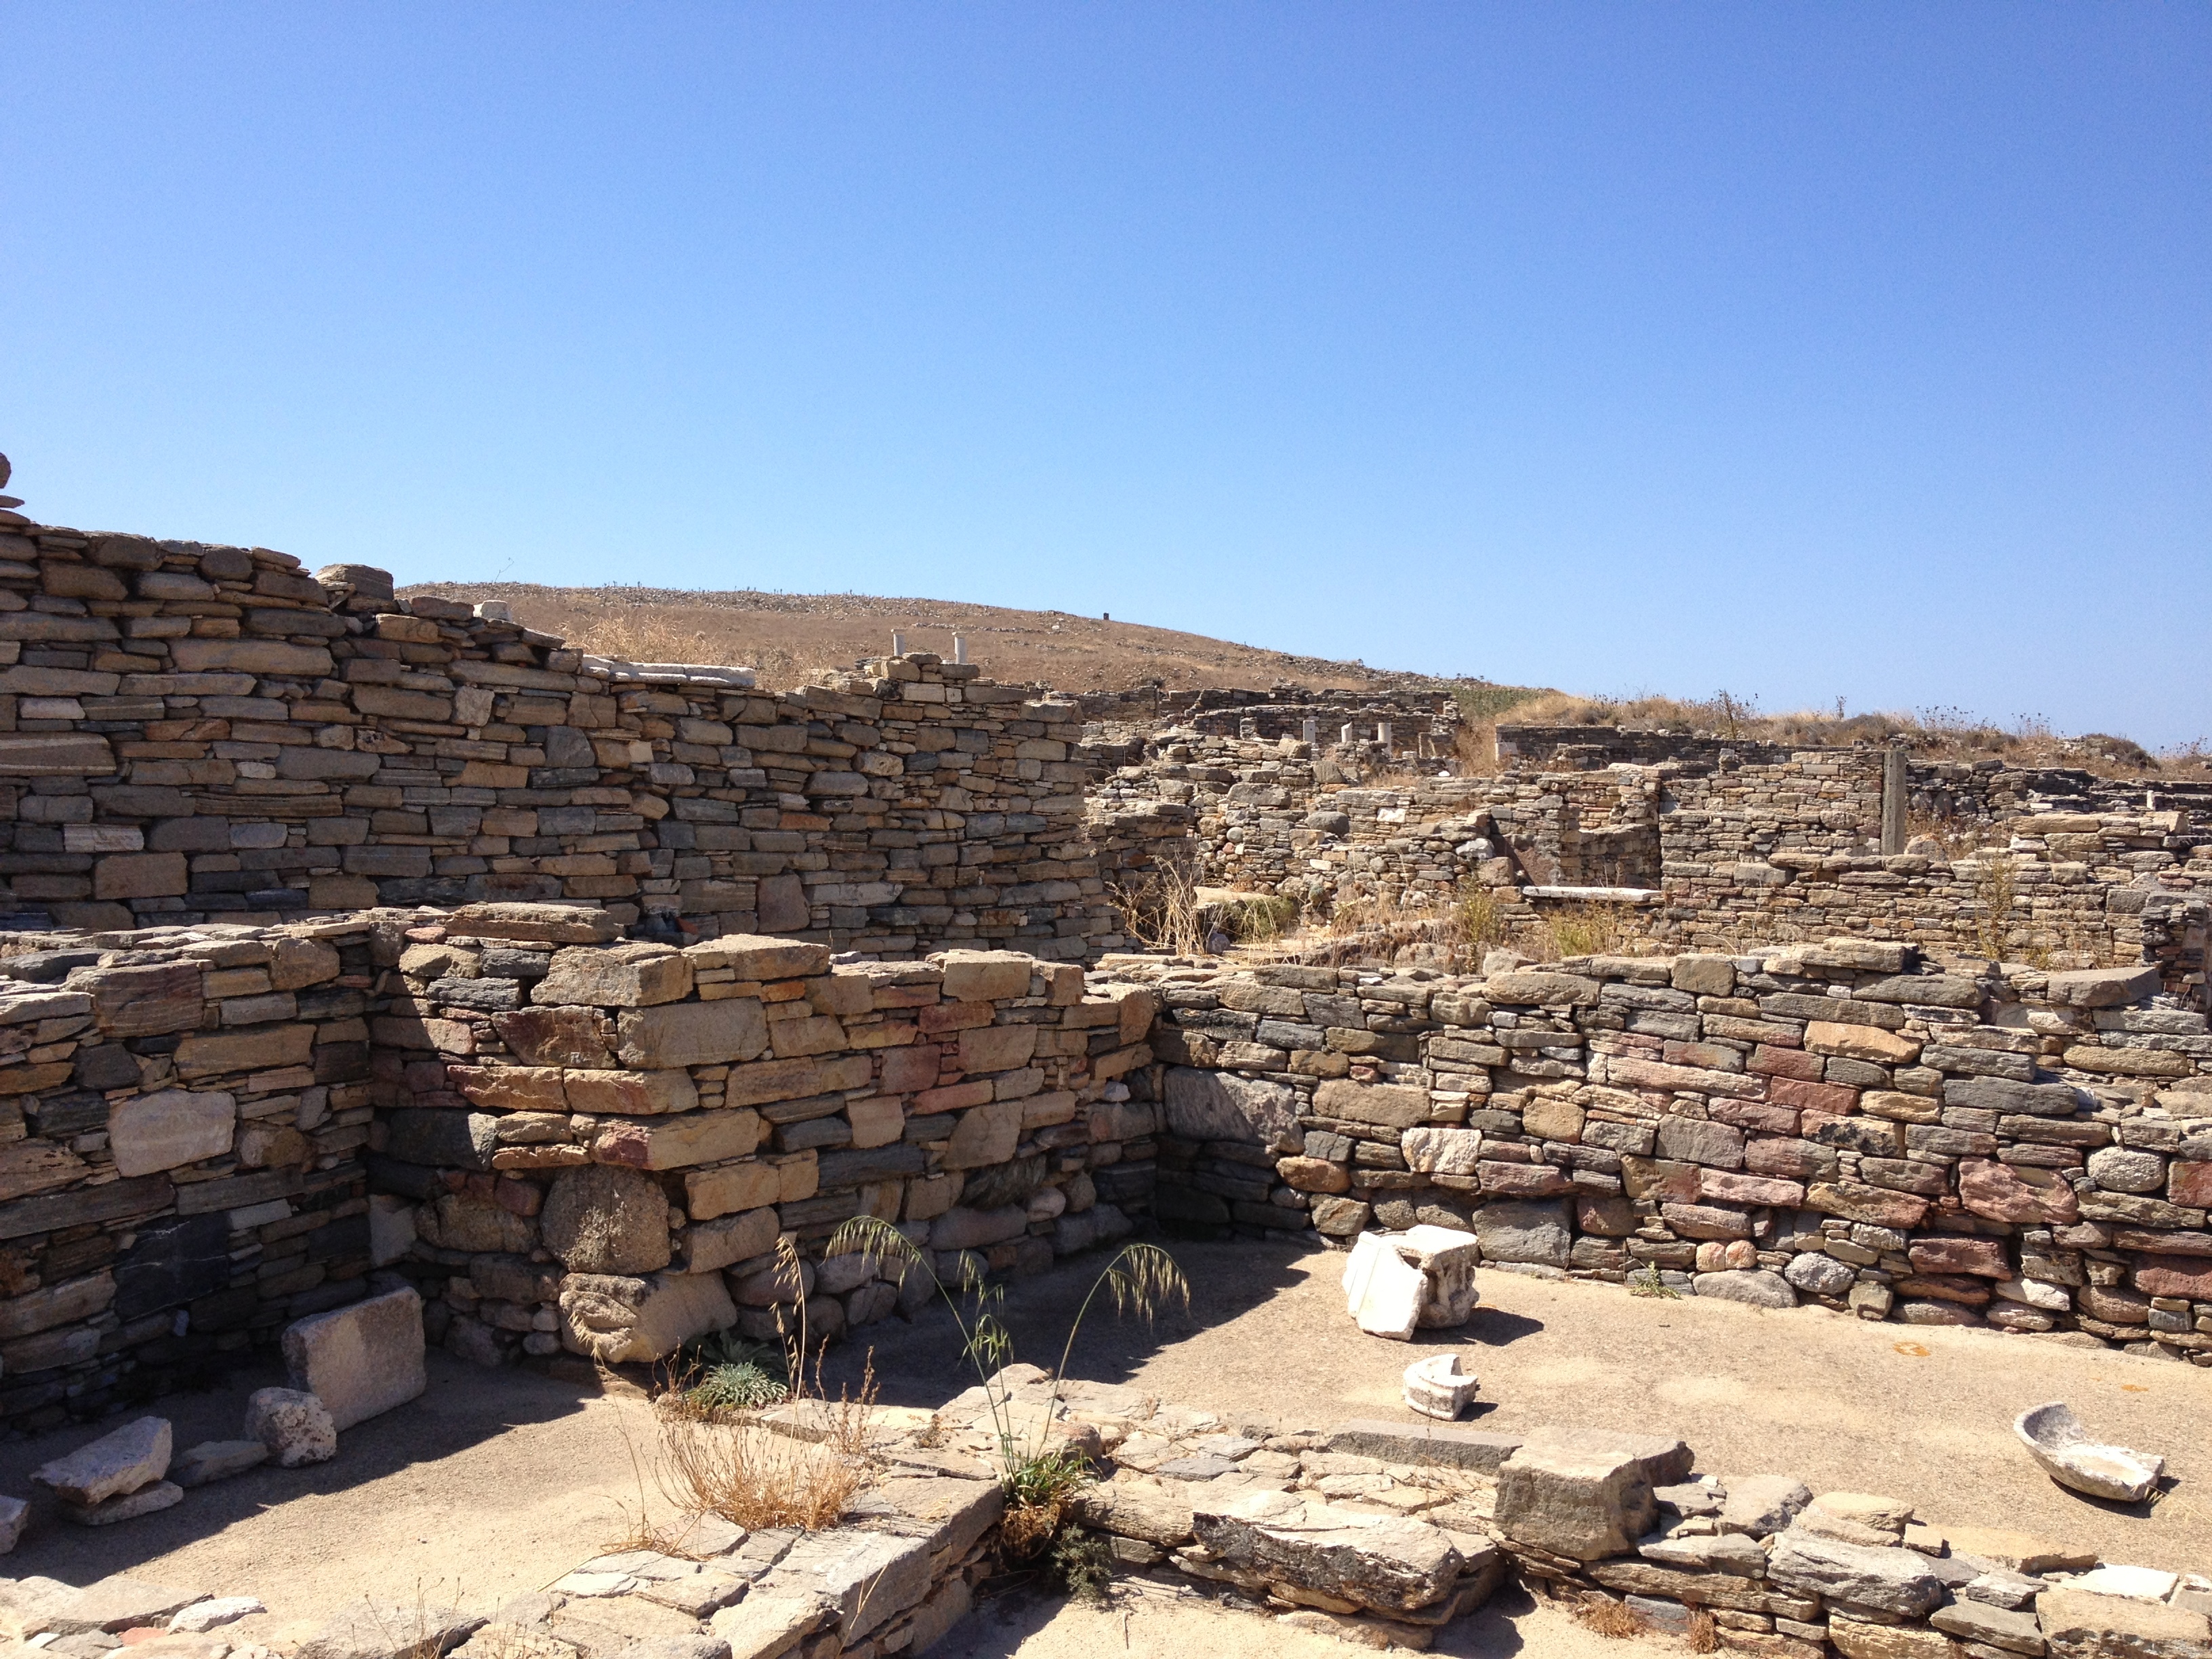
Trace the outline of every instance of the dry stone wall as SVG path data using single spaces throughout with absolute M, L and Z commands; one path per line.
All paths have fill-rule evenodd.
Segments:
M 1473 1230 L 1488 1262 L 1540 1273 L 1655 1283 L 1771 1306 L 1813 1301 L 1876 1319 L 2078 1334 L 2212 1364 L 2212 1042 L 2203 1015 L 2160 991 L 2155 969 L 1969 974 L 1923 963 L 1904 945 L 1840 939 L 1752 956 L 1583 959 L 1474 978 L 1291 966 L 1233 971 L 1110 957 L 1102 967 L 1155 985 L 1163 1012 L 1152 1040 L 1164 1120 L 1154 1209 L 1169 1224 L 1334 1237 L 1427 1224 Z
M 362 1295 L 371 1250 L 361 1151 L 369 1134 L 369 923 L 360 919 L 262 929 L 227 927 L 70 940 L 60 948 L 0 958 L 0 1421 L 32 1430 L 98 1410 L 125 1391 L 141 1396 L 185 1382 L 247 1346 L 270 1342 L 286 1322 Z
M 375 944 L 391 995 L 373 1025 L 377 1118 L 369 1164 L 389 1260 L 424 1289 L 434 1340 L 483 1362 L 568 1351 L 612 1360 L 662 1358 L 683 1339 L 733 1325 L 752 1337 L 774 1338 L 780 1317 L 819 1340 L 898 1307 L 902 1288 L 861 1255 L 823 1256 L 836 1225 L 864 1212 L 897 1224 L 957 1283 L 969 1267 L 1018 1274 L 1127 1232 L 1150 1206 L 1156 1109 L 1133 1101 L 1126 1078 L 1150 1064 L 1151 992 L 1127 983 L 1091 992 L 1082 968 L 1010 952 L 947 951 L 918 962 L 832 962 L 826 946 L 741 935 L 685 947 L 618 940 L 605 913 L 492 904 L 379 927 Z M 796 1279 L 777 1258 L 781 1241 L 805 1258 Z
M 363 566 L 332 566 L 312 576 L 279 552 L 27 526 L 0 536 L 0 872 L 20 925 L 102 929 L 204 920 L 258 921 L 374 906 L 565 898 L 600 903 L 627 921 L 653 911 L 684 918 L 695 936 L 767 931 L 890 955 L 963 945 L 1016 945 L 1047 957 L 1079 958 L 1106 915 L 1092 857 L 1079 836 L 1086 764 L 1075 706 L 917 653 L 792 693 L 757 692 L 747 671 L 598 659 L 492 613 L 431 598 L 394 600 L 389 575 Z
M 1883 753 L 1872 750 L 1804 751 L 1772 763 L 1619 765 L 1596 771 L 1519 771 L 1377 786 L 1338 753 L 1313 754 L 1302 742 L 1220 738 L 1181 731 L 1160 734 L 1142 762 L 1117 769 L 1094 796 L 1092 835 L 1104 846 L 1126 846 L 1122 826 L 1152 824 L 1162 813 L 1188 814 L 1188 839 L 1159 842 L 1210 884 L 1285 895 L 1321 915 L 1359 904 L 1448 910 L 1472 892 L 1488 895 L 1505 925 L 1537 921 L 1545 906 L 1575 901 L 1550 889 L 1605 889 L 1639 908 L 1637 929 L 1683 946 L 1715 950 L 1839 934 L 1891 938 L 1960 953 L 1984 951 L 1996 934 L 2006 956 L 2081 965 L 2155 961 L 2177 994 L 2202 995 L 2212 883 L 2212 811 L 2177 794 L 2172 805 L 2093 811 L 2057 811 L 2034 789 L 1964 768 L 1911 768 L 1912 797 L 1974 781 L 1972 813 L 1958 797 L 1959 823 L 2002 823 L 2010 832 L 1996 853 L 1954 856 L 1934 837 L 1915 839 L 1902 854 L 1881 854 Z

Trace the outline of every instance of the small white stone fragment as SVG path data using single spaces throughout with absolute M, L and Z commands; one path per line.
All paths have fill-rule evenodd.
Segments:
M 1479 1378 L 1460 1368 L 1460 1357 L 1455 1352 L 1431 1356 L 1407 1366 L 1403 1376 L 1402 1391 L 1405 1405 L 1419 1413 L 1445 1421 L 1455 1420 L 1474 1397 Z
M 204 1633 L 248 1616 L 268 1611 L 262 1601 L 252 1596 L 232 1596 L 202 1601 L 179 1611 L 170 1619 L 167 1628 L 173 1632 Z

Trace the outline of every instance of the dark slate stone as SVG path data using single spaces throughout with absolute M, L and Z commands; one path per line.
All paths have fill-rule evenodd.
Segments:
M 1025 1203 L 1042 1184 L 1048 1168 L 1047 1156 L 1041 1153 L 1013 1159 L 1004 1164 L 975 1171 L 963 1187 L 961 1203 L 975 1209 L 997 1209 Z
M 432 1198 L 447 1189 L 436 1169 L 371 1152 L 365 1159 L 370 1190 L 420 1200 Z
M 504 978 L 449 978 L 438 979 L 428 988 L 431 1000 L 449 1006 L 490 1012 L 508 1012 L 520 1005 L 519 980 Z
M 41 1197 L 18 1199 L 0 1206 L 0 1239 L 20 1237 L 77 1226 L 153 1214 L 169 1207 L 175 1200 L 175 1188 L 165 1176 L 153 1176 L 118 1181 L 90 1188 Z
M 106 1130 L 108 1123 L 108 1104 L 100 1095 L 83 1091 L 72 1091 L 29 1102 L 30 1114 L 40 1135 L 52 1139 L 60 1139 Z M 132 1069 L 133 1080 L 137 1074 L 135 1063 Z
M 876 1148 L 824 1153 L 819 1158 L 819 1185 L 824 1190 L 922 1174 L 926 1159 L 919 1146 L 900 1142 Z
M 225 1288 L 230 1279 L 229 1222 L 222 1213 L 206 1213 L 161 1221 L 139 1228 L 135 1243 L 116 1267 L 116 1292 L 112 1308 L 118 1318 L 126 1322 L 207 1296 Z
M 495 1144 L 496 1117 L 493 1115 L 439 1109 L 401 1109 L 387 1114 L 384 1152 L 388 1157 L 414 1164 L 487 1170 Z
M 2092 1102 L 2071 1085 L 2057 1082 L 2037 1084 L 1990 1076 L 1947 1079 L 1942 1088 L 1945 1106 L 1989 1109 L 2005 1114 L 2067 1118 Z
M 137 1084 L 141 1078 L 137 1059 L 129 1049 L 118 1043 L 105 1043 L 80 1049 L 76 1058 L 73 1079 L 80 1088 L 93 1091 L 106 1091 Z

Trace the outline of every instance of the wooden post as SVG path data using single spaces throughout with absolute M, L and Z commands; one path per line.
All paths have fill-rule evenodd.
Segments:
M 1908 785 L 1905 750 L 1900 745 L 1893 745 L 1884 753 L 1881 849 L 1885 857 L 1902 854 L 1905 848 Z

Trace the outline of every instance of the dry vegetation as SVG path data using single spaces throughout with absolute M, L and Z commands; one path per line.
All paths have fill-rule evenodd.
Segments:
M 1466 721 L 1458 758 L 1463 773 L 1492 770 L 1495 724 L 1622 726 L 1806 746 L 1844 745 L 1902 736 L 1923 759 L 2001 757 L 2018 763 L 2073 766 L 2117 776 L 2155 769 L 2168 776 L 2212 779 L 2212 751 L 2202 742 L 2154 757 L 2128 738 L 2099 732 L 2063 738 L 2039 715 L 2020 715 L 2007 726 L 1954 708 L 1848 714 L 1842 708 L 1762 714 L 1757 698 L 1720 690 L 1709 698 L 1592 697 L 1472 678 L 1445 679 L 1287 653 L 1124 620 L 924 599 L 740 591 L 686 591 L 619 585 L 584 588 L 497 582 L 420 584 L 402 591 L 470 602 L 505 601 L 520 623 L 596 653 L 633 660 L 738 665 L 757 669 L 765 687 L 786 689 L 888 652 L 896 630 L 910 648 L 951 657 L 954 635 L 964 637 L 968 658 L 1002 683 L 1044 684 L 1074 692 L 1144 687 L 1263 689 L 1285 682 L 1321 689 L 1449 692 Z
M 2002 758 L 2014 764 L 2078 768 L 2104 775 L 2130 776 L 2154 770 L 2177 778 L 2212 778 L 2212 750 L 2202 741 L 2154 755 L 2129 738 L 2106 733 L 2062 736 L 2040 715 L 2020 715 L 2006 725 L 1956 708 L 1850 714 L 1840 701 L 1833 709 L 1760 713 L 1757 698 L 1720 691 L 1703 700 L 1649 696 L 1615 699 L 1497 687 L 1456 692 L 1465 717 L 1474 725 L 1462 749 L 1486 770 L 1491 767 L 1491 730 L 1500 720 L 1514 725 L 1620 726 L 1804 747 L 1839 746 L 1903 739 L 1920 760 Z
M 806 683 L 822 667 L 848 668 L 860 660 L 889 653 L 893 631 L 904 634 L 908 650 L 933 651 L 951 660 L 954 635 L 964 637 L 968 658 L 995 680 L 1079 690 L 1127 689 L 1156 682 L 1177 689 L 1267 686 L 1285 680 L 1316 687 L 1358 687 L 1401 683 L 1405 679 L 1356 664 L 1303 657 L 1127 621 L 939 600 L 843 594 L 804 595 L 753 591 L 695 592 L 616 586 L 574 589 L 510 583 L 431 583 L 404 590 L 465 601 L 504 600 L 524 626 L 563 637 L 580 649 L 632 660 L 726 664 L 755 667 L 765 685 L 781 689 Z

